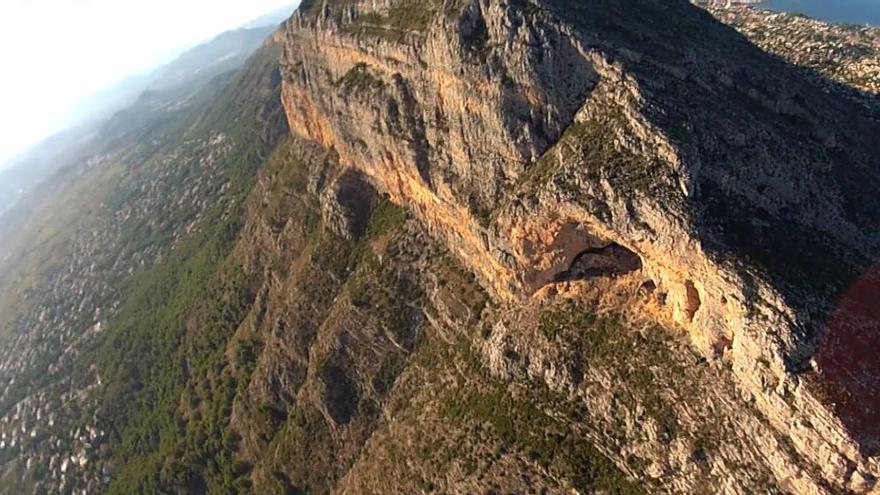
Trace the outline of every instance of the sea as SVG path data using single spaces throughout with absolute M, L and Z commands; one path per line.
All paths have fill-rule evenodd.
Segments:
M 880 0 L 769 0 L 758 5 L 761 7 L 771 10 L 803 14 L 809 17 L 831 22 L 865 25 L 880 27 Z

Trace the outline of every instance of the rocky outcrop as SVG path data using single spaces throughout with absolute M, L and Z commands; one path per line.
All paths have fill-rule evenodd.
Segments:
M 347 238 L 354 238 L 362 236 L 365 232 L 371 211 L 371 195 L 374 191 L 361 173 L 355 169 L 350 169 L 342 173 L 321 195 L 322 215 L 324 224 L 329 226 L 338 234 Z
M 852 404 L 858 413 L 840 411 L 821 391 L 843 388 L 841 380 L 810 366 L 810 358 L 835 338 L 822 327 L 837 294 L 871 264 L 880 251 L 880 208 L 873 199 L 880 188 L 880 144 L 858 136 L 880 135 L 880 127 L 847 102 L 824 93 L 792 67 L 768 56 L 687 2 L 590 2 L 576 5 L 554 0 L 424 2 L 397 1 L 371 2 L 307 2 L 285 26 L 283 101 L 292 130 L 337 152 L 341 163 L 358 169 L 395 201 L 408 206 L 425 227 L 478 276 L 498 301 L 513 302 L 565 293 L 566 279 L 591 250 L 617 246 L 653 293 L 657 303 L 649 309 L 656 322 L 685 331 L 703 355 L 726 363 L 742 397 L 719 408 L 718 415 L 734 414 L 736 407 L 752 407 L 754 423 L 789 440 L 764 446 L 765 463 L 779 487 L 795 493 L 870 492 L 880 474 L 874 432 L 845 419 L 873 414 L 875 404 Z M 681 470 L 665 485 L 676 490 L 694 489 Z M 744 489 L 729 478 L 731 491 Z

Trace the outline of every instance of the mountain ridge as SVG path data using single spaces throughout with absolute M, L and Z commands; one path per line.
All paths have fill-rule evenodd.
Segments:
M 611 2 L 573 7 L 551 2 L 435 4 L 418 7 L 405 1 L 380 4 L 322 2 L 306 6 L 287 25 L 284 100 L 292 130 L 338 150 L 343 162 L 357 165 L 396 200 L 408 204 L 499 297 L 527 295 L 545 287 L 595 242 L 620 244 L 641 257 L 644 270 L 669 301 L 663 321 L 688 329 L 695 344 L 708 356 L 724 356 L 765 415 L 787 434 L 815 435 L 791 430 L 781 416 L 822 415 L 796 370 L 814 353 L 825 308 L 815 306 L 811 293 L 839 290 L 870 267 L 877 255 L 878 239 L 870 234 L 878 216 L 868 197 L 877 187 L 877 149 L 845 137 L 877 134 L 877 123 L 851 116 L 859 110 L 805 82 L 795 68 L 767 56 L 729 28 L 714 23 L 707 14 L 685 3 L 622 5 Z M 849 461 L 868 478 L 877 477 L 874 459 L 846 453 L 857 444 L 873 452 L 877 434 L 859 417 L 872 407 L 860 413 L 845 412 L 834 442 L 850 427 L 856 443 L 842 442 L 832 458 L 813 458 L 818 468 Z M 492 211 L 499 197 L 486 166 L 496 167 L 495 177 L 541 174 L 543 160 L 556 175 L 532 196 L 519 194 L 511 208 Z M 754 363 L 767 360 L 781 391 L 789 387 L 803 403 L 785 406 L 763 385 L 769 377 Z M 587 99 L 580 110 L 552 91 L 562 86 Z M 419 9 L 434 9 L 419 30 L 401 31 L 399 22 L 410 26 Z M 567 80 L 542 60 L 569 67 L 584 80 Z M 565 161 L 601 168 L 593 176 L 566 169 Z M 762 227 L 747 219 L 777 217 L 787 223 Z M 394 118 L 403 120 L 412 134 L 396 135 Z M 677 18 L 676 27 L 660 30 L 658 18 Z M 807 493 L 823 485 L 800 477 Z M 798 151 L 784 145 L 798 135 Z M 464 88 L 480 88 L 479 100 Z M 468 127 L 479 120 L 481 136 Z M 360 122 L 379 122 L 379 127 L 361 127 Z M 798 217 L 783 216 L 797 207 Z M 477 179 L 480 187 L 461 185 Z M 755 311 L 770 321 L 754 320 Z M 525 55 L 512 49 L 527 46 Z
M 305 2 L 239 71 L 213 79 L 180 105 L 154 107 L 147 98 L 102 132 L 106 152 L 71 167 L 47 185 L 59 198 L 38 203 L 14 249 L 0 259 L 0 493 L 357 493 L 716 493 L 875 494 L 878 487 L 877 368 L 876 268 L 880 144 L 867 138 L 880 130 L 861 105 L 760 49 L 689 2 L 519 0 L 320 0 Z
M 276 28 L 272 23 L 258 26 L 227 31 L 208 41 L 186 50 L 172 61 L 144 74 L 129 76 L 113 85 L 83 99 L 71 110 L 66 118 L 69 128 L 45 139 L 30 150 L 6 164 L 0 170 L 0 214 L 8 210 L 14 201 L 63 166 L 97 153 L 101 143 L 95 143 L 95 136 L 101 136 L 102 128 L 108 126 L 116 114 L 140 106 L 138 112 L 148 112 L 154 110 L 155 105 L 168 105 L 193 93 L 213 78 L 242 66 L 246 60 Z M 274 19 L 278 13 L 268 16 Z

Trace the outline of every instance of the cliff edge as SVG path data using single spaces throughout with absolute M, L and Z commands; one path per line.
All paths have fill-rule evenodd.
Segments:
M 779 486 L 796 493 L 872 492 L 880 473 L 876 351 L 880 336 L 872 300 L 876 300 L 880 210 L 880 139 L 880 125 L 847 100 L 827 94 L 794 67 L 767 54 L 689 2 L 516 0 L 395 1 L 306 1 L 283 28 L 282 100 L 292 131 L 335 151 L 344 166 L 356 168 L 394 201 L 404 206 L 474 274 L 499 305 L 548 307 L 562 300 L 581 300 L 608 280 L 629 281 L 641 299 L 619 301 L 621 311 L 646 315 L 657 324 L 686 333 L 697 350 L 735 383 L 736 399 L 718 406 L 721 417 L 743 407 L 756 429 L 748 435 Z M 574 396 L 582 392 L 579 380 L 555 381 L 524 358 L 522 371 Z M 716 466 L 729 491 L 743 489 L 728 461 Z M 686 471 L 664 473 L 668 486 L 693 489 Z M 517 339 L 516 322 L 507 322 L 510 338 Z

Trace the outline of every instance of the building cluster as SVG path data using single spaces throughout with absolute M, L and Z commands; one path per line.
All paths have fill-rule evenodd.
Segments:
M 790 13 L 779 13 L 761 9 L 759 2 L 699 1 L 697 3 L 705 8 L 721 21 L 735 28 L 756 45 L 801 68 L 812 79 L 831 92 L 839 92 L 867 107 L 877 116 L 880 111 L 880 28 L 855 25 L 833 24 Z
M 107 435 L 97 419 L 97 390 L 102 384 L 97 364 L 84 363 L 84 351 L 111 325 L 120 309 L 124 287 L 119 286 L 132 274 L 161 260 L 177 243 L 199 228 L 208 207 L 231 208 L 232 200 L 226 196 L 229 180 L 221 166 L 233 147 L 232 140 L 220 133 L 205 138 L 183 142 L 157 154 L 130 148 L 119 154 L 92 158 L 83 163 L 81 173 L 106 173 L 119 170 L 121 194 L 106 198 L 81 225 L 73 226 L 73 242 L 45 250 L 52 268 L 21 293 L 21 303 L 26 310 L 0 331 L 0 465 L 16 467 L 0 476 L 15 476 L 30 480 L 39 493 L 93 493 L 110 478 L 105 441 Z

